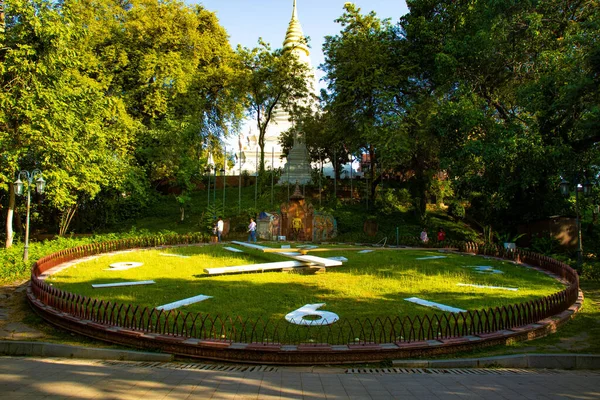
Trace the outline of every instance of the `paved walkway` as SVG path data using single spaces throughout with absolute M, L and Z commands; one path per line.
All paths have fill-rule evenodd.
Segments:
M 0 399 L 16 399 L 69 398 L 93 399 L 262 399 L 493 399 L 600 399 L 600 372 L 592 371 L 492 370 L 454 370 L 439 373 L 416 371 L 358 371 L 354 373 L 338 368 L 308 368 L 229 366 L 205 364 L 155 363 L 0 357 Z

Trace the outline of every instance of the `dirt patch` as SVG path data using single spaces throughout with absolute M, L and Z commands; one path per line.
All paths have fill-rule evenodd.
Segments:
M 560 349 L 569 351 L 578 352 L 585 350 L 590 347 L 589 344 L 590 336 L 588 332 L 584 332 L 575 336 L 567 337 L 560 337 L 560 342 L 555 346 Z
M 46 336 L 43 332 L 23 322 L 24 319 L 31 313 L 31 309 L 27 306 L 26 293 L 28 281 L 19 281 L 12 284 L 0 287 L 0 339 L 7 340 L 22 340 L 41 339 Z

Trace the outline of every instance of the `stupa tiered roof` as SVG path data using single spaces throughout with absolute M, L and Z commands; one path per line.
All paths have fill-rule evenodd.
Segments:
M 308 57 L 310 53 L 298 16 L 297 11 L 296 0 L 294 0 L 292 17 L 290 22 L 288 28 L 284 42 L 284 49 L 289 50 L 296 50 L 303 51 Z

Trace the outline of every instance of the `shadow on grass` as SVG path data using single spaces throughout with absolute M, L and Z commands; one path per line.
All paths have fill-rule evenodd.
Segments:
M 207 279 L 192 281 L 181 279 L 155 279 L 156 284 L 145 286 L 131 286 L 91 289 L 92 281 L 61 285 L 64 290 L 106 301 L 133 304 L 152 308 L 200 295 L 212 296 L 212 298 L 184 307 L 180 307 L 177 311 L 245 318 L 280 319 L 285 315 L 307 304 L 324 303 L 323 311 L 335 312 L 342 319 L 352 320 L 359 319 L 414 316 L 428 314 L 441 313 L 441 311 L 411 303 L 403 299 L 410 297 L 417 297 L 455 307 L 472 310 L 504 306 L 530 300 L 537 297 L 515 295 L 511 293 L 487 293 L 483 296 L 477 292 L 461 293 L 445 291 L 415 293 L 407 291 L 367 298 L 351 297 L 341 288 L 324 288 L 319 286 L 318 280 L 303 282 L 254 282 L 230 277 L 226 282 Z M 112 279 L 116 283 L 125 281 L 120 279 Z
M 248 338 L 243 321 L 249 321 L 252 332 L 260 325 L 260 340 L 271 339 L 281 329 L 286 337 L 291 332 L 304 340 L 315 340 L 332 335 L 348 339 L 359 338 L 363 341 L 366 334 L 387 335 L 392 338 L 406 336 L 405 328 L 395 326 L 406 318 L 428 315 L 431 320 L 441 312 L 405 301 L 409 297 L 416 297 L 467 310 L 476 310 L 515 304 L 543 297 L 540 290 L 545 289 L 549 295 L 562 289 L 554 280 L 536 271 L 495 260 L 450 254 L 444 259 L 416 260 L 425 255 L 440 255 L 438 251 L 406 251 L 378 251 L 362 255 L 352 251 L 334 251 L 317 254 L 321 256 L 346 256 L 349 260 L 344 266 L 333 268 L 325 275 L 284 274 L 277 272 L 214 276 L 195 273 L 202 265 L 203 259 L 197 259 L 198 265 L 190 266 L 191 260 L 179 259 L 168 268 L 163 267 L 174 257 L 158 257 L 159 261 L 131 279 L 121 275 L 84 278 L 74 268 L 62 272 L 59 277 L 66 280 L 79 278 L 78 283 L 54 283 L 63 290 L 106 301 L 152 308 L 203 294 L 212 298 L 177 309 L 172 315 L 192 313 L 190 320 L 203 320 L 218 321 L 226 332 L 220 335 L 228 335 L 229 329 L 244 332 L 244 340 L 253 340 L 253 333 Z M 236 265 L 259 262 L 280 261 L 285 257 L 246 248 L 244 253 L 229 253 L 220 246 L 188 247 L 184 246 L 160 250 L 167 253 L 187 256 L 202 255 L 214 257 L 225 257 Z M 308 304 L 325 303 L 321 310 L 337 313 L 341 320 L 332 328 L 312 329 L 320 333 L 315 337 L 310 337 L 304 327 L 292 326 L 283 319 L 286 314 Z M 472 288 L 456 290 L 456 283 L 461 281 L 506 286 L 520 284 L 539 291 L 534 294 L 525 290 L 516 292 L 500 291 L 482 291 Z M 146 286 L 130 286 L 96 289 L 91 288 L 92 283 L 114 283 L 152 279 L 157 283 Z M 505 270 L 505 275 L 483 276 L 464 266 L 489 265 Z M 188 268 L 183 277 L 175 277 L 177 265 Z M 357 325 L 362 333 L 354 337 Z M 428 330 L 438 330 L 429 322 Z M 427 283 L 435 280 L 442 283 L 437 285 Z M 164 268 L 158 274 L 153 268 Z

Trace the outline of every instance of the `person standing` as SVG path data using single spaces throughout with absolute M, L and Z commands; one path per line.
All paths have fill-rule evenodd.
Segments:
M 440 227 L 437 234 L 437 238 L 438 242 L 442 242 L 445 241 L 446 235 L 444 229 Z
M 420 235 L 420 240 L 423 242 L 421 243 L 427 244 L 429 240 L 426 228 L 424 228 Z
M 248 242 L 255 242 L 257 241 L 256 236 L 256 227 L 257 227 L 256 223 L 253 218 L 250 218 L 250 223 L 248 227 L 248 234 L 249 232 Z
M 224 228 L 224 222 L 221 216 L 218 217 L 217 226 L 217 230 L 218 242 L 222 242 L 222 236 Z

